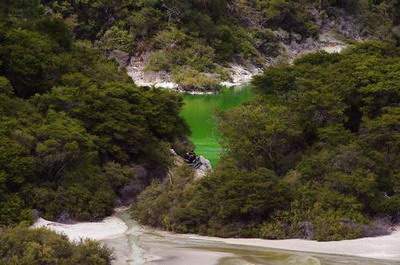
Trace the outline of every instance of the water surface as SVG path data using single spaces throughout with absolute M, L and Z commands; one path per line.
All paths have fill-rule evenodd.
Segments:
M 219 142 L 220 138 L 217 128 L 215 117 L 215 112 L 218 110 L 226 110 L 239 105 L 244 102 L 248 101 L 254 95 L 249 87 L 242 87 L 240 88 L 233 88 L 225 89 L 221 92 L 217 94 L 197 95 L 192 95 L 188 94 L 184 96 L 184 106 L 181 114 L 188 124 L 192 132 L 192 134 L 190 138 L 195 145 L 195 150 L 197 154 L 202 155 L 211 161 L 212 165 L 215 166 L 219 159 L 220 154 L 222 150 Z

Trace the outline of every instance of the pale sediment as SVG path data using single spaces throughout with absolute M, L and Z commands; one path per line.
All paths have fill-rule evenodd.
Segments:
M 387 260 L 387 263 L 364 263 L 368 264 L 396 264 L 392 261 L 400 262 L 400 230 L 395 231 L 391 235 L 351 240 L 324 242 L 311 241 L 298 239 L 278 240 L 250 239 L 231 238 L 227 239 L 194 235 L 175 234 L 142 227 L 132 220 L 125 220 L 127 216 L 123 219 L 117 216 L 107 218 L 101 222 L 90 223 L 62 224 L 39 219 L 33 227 L 45 227 L 58 233 L 66 235 L 70 240 L 91 239 L 98 240 L 115 249 L 116 265 L 163 264 L 202 264 L 207 265 L 217 263 L 220 259 L 234 256 L 232 250 L 260 251 L 260 248 L 271 252 L 273 248 L 279 250 L 314 253 L 342 255 Z
M 212 94 L 216 91 L 185 90 L 178 84 L 174 82 L 170 74 L 164 71 L 156 72 L 146 70 L 145 67 L 149 54 L 145 54 L 138 57 L 132 57 L 129 64 L 126 68 L 128 74 L 138 86 L 144 86 L 168 89 L 183 93 L 196 94 Z M 283 54 L 289 62 L 305 54 L 322 50 L 331 53 L 338 53 L 347 46 L 342 42 L 332 37 L 323 35 L 319 41 L 306 41 L 301 43 L 293 42 L 289 44 L 281 44 L 283 48 Z M 225 87 L 235 87 L 244 85 L 250 83 L 252 78 L 256 75 L 262 73 L 263 68 L 250 64 L 243 65 L 238 63 L 230 63 L 226 69 L 229 74 L 229 79 L 225 81 L 220 82 L 220 86 Z M 263 66 L 264 68 L 274 64 L 275 59 L 271 58 L 265 58 L 271 62 Z
M 124 234 L 128 229 L 127 225 L 120 219 L 115 217 L 109 217 L 100 222 L 85 222 L 73 224 L 65 224 L 54 222 L 48 221 L 40 217 L 33 226 L 33 228 L 39 228 L 43 227 L 49 229 L 58 233 L 66 235 L 70 240 L 75 241 L 79 241 L 82 239 L 88 239 L 99 240 L 108 239 Z
M 351 240 L 321 242 L 301 239 L 273 240 L 228 238 L 228 239 L 204 237 L 204 239 L 210 240 L 214 240 L 228 244 L 239 245 L 253 246 L 277 249 L 295 251 L 317 253 L 355 256 L 369 258 L 400 261 L 400 228 L 399 228 L 391 234 L 384 236 L 363 238 Z M 196 239 L 202 239 L 203 237 L 192 234 L 191 238 Z

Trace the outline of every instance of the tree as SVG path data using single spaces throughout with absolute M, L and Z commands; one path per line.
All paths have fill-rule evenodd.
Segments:
M 7 33 L 4 43 L 0 51 L 0 59 L 4 62 L 1 66 L 1 71 L 10 81 L 17 95 L 26 98 L 38 93 L 42 93 L 48 91 L 55 83 L 60 74 L 60 57 L 56 55 L 55 50 L 57 46 L 46 36 L 39 33 L 23 29 L 14 29 Z
M 284 174 L 293 160 L 296 160 L 303 145 L 302 133 L 296 122 L 296 118 L 289 114 L 287 108 L 280 106 L 249 106 L 240 107 L 230 112 L 220 115 L 219 120 L 220 128 L 224 141 L 223 143 L 230 156 L 234 157 L 240 166 L 249 169 L 255 168 L 263 166 L 272 170 L 277 174 Z

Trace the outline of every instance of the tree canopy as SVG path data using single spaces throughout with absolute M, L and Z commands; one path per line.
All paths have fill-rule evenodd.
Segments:
M 170 164 L 170 148 L 188 133 L 188 128 L 179 115 L 183 100 L 176 93 L 137 87 L 125 73 L 118 69 L 117 63 L 106 59 L 100 50 L 96 49 L 90 42 L 77 40 L 66 21 L 44 11 L 45 6 L 36 1 L 12 1 L 1 8 L 4 15 L 0 19 L 0 210 L 0 225 L 14 225 L 22 221 L 30 221 L 32 208 L 38 210 L 45 218 L 56 219 L 95 220 L 110 215 L 124 186 L 134 182 L 140 187 L 149 184 L 153 178 L 160 178 L 167 172 Z M 134 170 L 139 165 L 145 168 L 147 175 L 143 177 Z
M 268 238 L 305 238 L 321 240 L 334 240 L 354 238 L 383 232 L 373 222 L 382 217 L 394 222 L 400 218 L 399 189 L 399 159 L 400 79 L 400 49 L 391 44 L 379 42 L 365 42 L 353 46 L 340 54 L 330 54 L 323 52 L 307 55 L 295 61 L 293 65 L 282 65 L 268 69 L 253 81 L 257 96 L 255 100 L 237 108 L 218 115 L 225 153 L 214 173 L 185 188 L 178 202 L 162 213 L 162 220 L 169 220 L 156 225 L 180 232 L 199 233 L 228 237 L 245 236 Z M 145 208 L 146 200 L 141 200 L 138 210 Z M 144 223 L 151 222 L 143 218 Z
M 174 81 L 184 87 L 196 86 L 198 88 L 209 89 L 227 78 L 229 70 L 225 68 L 231 62 L 250 63 L 260 67 L 266 63 L 266 57 L 268 62 L 284 52 L 284 48 L 280 44 L 283 40 L 287 46 L 294 40 L 304 42 L 310 38 L 318 41 L 319 33 L 332 24 L 342 25 L 337 29 L 347 31 L 344 37 L 355 38 L 370 38 L 392 40 L 399 38 L 399 1 L 387 0 L 378 1 L 358 0 L 345 1 L 315 0 L 254 0 L 250 1 L 232 0 L 175 0 L 171 1 L 161 0 L 77 1 L 53 0 L 42 0 L 43 5 L 57 17 L 62 18 L 66 21 L 78 38 L 90 40 L 107 53 L 116 49 L 134 56 L 143 55 L 146 59 L 146 70 L 169 72 Z

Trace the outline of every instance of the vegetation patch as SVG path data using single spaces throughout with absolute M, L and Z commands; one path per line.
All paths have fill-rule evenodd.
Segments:
M 56 16 L 65 19 L 78 38 L 90 40 L 103 50 L 107 52 L 117 49 L 135 56 L 152 53 L 145 69 L 153 71 L 179 72 L 187 68 L 197 71 L 202 75 L 216 72 L 216 65 L 224 67 L 230 62 L 256 65 L 258 68 L 266 64 L 266 58 L 273 60 L 282 53 L 281 44 L 289 45 L 296 43 L 314 42 L 318 40 L 319 34 L 328 28 L 336 29 L 349 39 L 360 39 L 372 38 L 390 40 L 396 40 L 396 27 L 399 23 L 399 3 L 391 0 L 372 1 L 360 0 L 338 1 L 290 0 L 257 0 L 251 1 L 229 0 L 178 0 L 168 1 L 160 0 L 82 1 L 74 2 L 63 0 L 40 1 Z M 176 78 L 174 74 L 174 81 L 186 88 L 188 79 Z M 197 80 L 193 80 L 192 86 L 197 85 Z
M 400 111 L 399 107 L 400 99 L 400 49 L 394 45 L 382 42 L 365 42 L 354 46 L 340 54 L 315 53 L 296 60 L 293 65 L 281 65 L 267 70 L 252 81 L 258 96 L 255 100 L 237 108 L 218 115 L 225 153 L 220 163 L 214 172 L 200 181 L 185 187 L 177 187 L 180 197 L 168 202 L 163 211 L 163 219 L 168 220 L 168 225 L 162 222 L 151 224 L 175 231 L 227 237 L 257 237 L 273 239 L 290 238 L 304 238 L 320 240 L 332 240 L 351 239 L 367 235 L 374 226 L 373 219 L 385 218 L 398 223 L 400 216 L 399 192 L 400 152 Z M 141 195 L 137 212 L 150 208 L 145 206 L 147 202 L 166 196 L 167 190 L 161 189 L 150 198 L 147 191 Z M 142 218 L 142 222 L 147 224 L 150 219 Z
M 96 242 L 88 240 L 75 243 L 69 242 L 66 236 L 59 235 L 46 229 L 32 229 L 21 227 L 18 227 L 0 232 L 0 264 L 30 265 L 57 264 L 73 265 L 77 264 L 94 265 L 111 265 L 112 259 L 112 253 L 110 250 Z
M 77 41 L 65 21 L 44 12 L 44 7 L 34 0 L 29 6 L 26 1 L 11 1 L 3 11 L 0 21 L 0 225 L 15 225 L 22 221 L 32 221 L 32 209 L 37 210 L 44 218 L 63 221 L 74 220 L 97 220 L 110 215 L 127 185 L 135 186 L 130 196 L 134 196 L 154 179 L 164 177 L 171 162 L 170 147 L 188 134 L 188 129 L 179 114 L 183 102 L 179 95 L 165 91 L 137 87 L 125 73 L 118 70 L 116 63 L 109 61 L 89 41 Z M 143 174 L 136 170 L 138 164 L 145 170 Z

